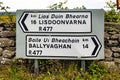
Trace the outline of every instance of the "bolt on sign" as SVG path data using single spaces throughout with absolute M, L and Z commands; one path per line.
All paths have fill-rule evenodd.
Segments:
M 117 2 L 117 9 L 120 9 L 120 0 L 116 0 Z
M 100 59 L 104 59 L 104 10 L 100 9 L 89 9 L 87 10 L 18 10 L 16 14 L 17 18 L 16 27 L 17 25 L 17 34 L 16 32 L 17 38 L 16 45 L 17 49 L 16 52 L 17 52 L 16 56 L 17 58 L 36 59 L 64 59 L 83 60 L 89 60 Z

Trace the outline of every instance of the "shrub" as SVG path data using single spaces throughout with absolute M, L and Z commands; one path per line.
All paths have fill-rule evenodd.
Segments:
M 110 1 L 112 0 L 110 0 L 106 2 L 106 6 L 105 7 L 109 9 L 105 12 L 105 22 L 111 22 L 120 23 L 120 11 L 118 10 L 116 10 L 117 5 L 115 4 L 117 3 Z

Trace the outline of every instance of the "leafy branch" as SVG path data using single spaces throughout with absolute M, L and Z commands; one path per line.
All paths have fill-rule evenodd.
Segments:
M 68 7 L 64 7 L 64 6 L 67 2 L 67 0 L 64 2 L 62 2 L 56 3 L 52 5 L 48 6 L 49 8 L 54 10 L 59 9 L 65 10 L 69 8 Z

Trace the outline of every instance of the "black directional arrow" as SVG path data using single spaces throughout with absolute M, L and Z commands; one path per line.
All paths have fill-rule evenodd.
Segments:
M 19 23 L 23 31 L 25 30 L 25 31 L 29 31 L 25 23 L 26 17 L 27 19 L 28 14 L 25 14 L 22 19 L 22 21 L 20 18 Z M 24 30 L 23 29 L 24 27 Z
M 25 15 L 22 21 L 21 22 L 25 30 L 28 31 L 28 29 L 25 24 L 24 22 L 28 15 L 29 14 L 25 14 Z
M 91 55 L 92 56 L 83 56 L 80 58 L 86 58 L 97 57 L 98 54 L 100 49 L 102 46 L 97 38 L 98 37 L 91 37 L 92 40 L 94 45 L 95 45 L 95 47 Z M 92 47 L 92 46 L 91 45 L 91 47 Z
M 93 41 L 95 45 L 95 47 L 93 51 L 92 55 L 96 55 L 95 54 L 99 46 L 94 37 L 91 37 L 91 38 Z

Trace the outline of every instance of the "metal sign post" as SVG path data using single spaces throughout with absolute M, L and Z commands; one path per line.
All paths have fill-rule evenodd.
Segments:
M 39 74 L 39 69 L 38 60 L 36 58 L 34 61 L 34 72 L 35 74 Z
M 82 71 L 82 75 L 84 75 L 85 71 L 85 60 L 81 60 L 81 65 Z

